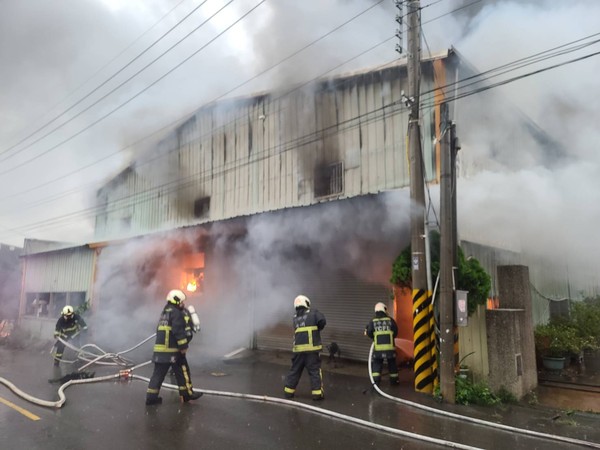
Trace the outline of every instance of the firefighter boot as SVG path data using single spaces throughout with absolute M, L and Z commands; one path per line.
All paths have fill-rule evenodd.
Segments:
M 146 405 L 157 405 L 162 404 L 162 397 L 156 396 L 147 396 L 146 399 Z
M 188 402 L 190 401 L 200 399 L 198 398 L 202 397 L 203 393 L 193 391 L 191 395 L 183 396 L 181 398 L 183 402 Z

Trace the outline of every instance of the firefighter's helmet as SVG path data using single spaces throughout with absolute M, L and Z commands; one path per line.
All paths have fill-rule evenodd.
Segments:
M 307 309 L 310 308 L 310 302 L 309 298 L 303 295 L 299 295 L 295 298 L 294 303 L 294 308 L 297 308 L 302 307 Z
M 387 313 L 387 306 L 382 302 L 380 302 L 375 305 L 374 310 L 376 312 L 382 312 Z
M 73 316 L 74 312 L 73 306 L 67 305 L 62 309 L 62 315 L 68 318 L 72 316 Z
M 186 296 L 183 291 L 176 289 L 175 290 L 171 290 L 168 294 L 166 298 L 167 302 L 178 306 L 186 300 Z

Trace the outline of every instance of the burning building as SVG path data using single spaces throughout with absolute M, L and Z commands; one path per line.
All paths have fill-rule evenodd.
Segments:
M 313 305 L 327 316 L 328 324 L 323 334 L 325 343 L 337 342 L 344 357 L 366 360 L 370 343 L 361 333 L 377 302 L 393 303 L 389 279 L 393 260 L 409 242 L 409 168 L 406 147 L 408 113 L 402 93 L 407 89 L 406 61 L 273 92 L 207 104 L 152 144 L 147 144 L 134 161 L 97 192 L 96 242 L 80 246 L 44 247 L 32 244 L 26 249 L 20 315 L 31 330 L 47 336 L 63 304 L 91 305 L 96 332 L 108 340 L 118 334 L 126 346 L 133 339 L 151 334 L 164 295 L 172 288 L 186 289 L 201 318 L 212 350 L 223 353 L 241 347 L 290 350 L 290 321 L 293 297 L 301 293 L 310 297 Z M 440 105 L 457 93 L 453 84 L 472 73 L 455 51 L 449 50 L 422 60 L 422 144 L 425 179 L 432 185 L 439 181 L 440 134 L 442 129 Z M 530 139 L 536 139 L 527 123 L 521 127 Z M 32 305 L 46 303 L 42 318 Z M 490 259 L 487 269 L 493 274 L 495 261 Z

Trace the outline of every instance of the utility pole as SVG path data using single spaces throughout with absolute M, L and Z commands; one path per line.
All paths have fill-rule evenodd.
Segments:
M 427 265 L 425 249 L 425 198 L 423 164 L 419 119 L 419 110 L 421 55 L 420 0 L 412 0 L 407 2 L 408 35 L 407 58 L 408 84 L 408 97 L 403 98 L 409 110 L 408 134 L 410 180 L 411 216 L 411 257 L 414 347 L 415 390 L 420 392 L 433 393 L 433 384 L 431 352 L 431 334 L 430 325 L 432 312 L 431 303 L 431 294 L 428 289 L 427 280 Z
M 453 173 L 452 164 L 455 159 L 452 154 L 454 146 L 454 127 L 449 118 L 448 103 L 442 103 L 442 119 L 440 201 L 441 230 L 440 255 L 440 337 L 440 387 L 443 400 L 449 403 L 455 404 L 454 343 L 454 274 L 456 247 L 453 196 Z

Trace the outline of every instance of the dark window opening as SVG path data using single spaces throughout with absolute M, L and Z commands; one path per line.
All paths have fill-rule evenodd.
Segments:
M 326 197 L 343 193 L 344 187 L 343 180 L 344 182 L 344 177 L 343 162 L 338 162 L 332 164 L 320 166 L 315 169 L 314 187 L 315 197 Z
M 86 291 L 74 291 L 72 292 L 48 292 L 26 293 L 26 309 L 25 314 L 29 316 L 53 318 L 58 318 L 64 306 L 69 305 L 73 306 L 76 311 L 82 311 L 86 309 Z
M 203 197 L 198 199 L 194 203 L 194 217 L 201 218 L 208 217 L 210 208 L 210 197 Z

